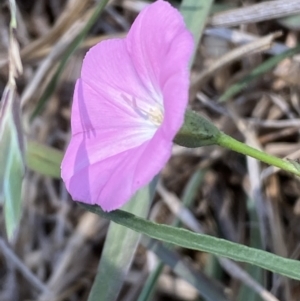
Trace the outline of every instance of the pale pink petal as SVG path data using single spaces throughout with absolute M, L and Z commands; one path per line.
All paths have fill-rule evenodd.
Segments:
M 152 125 L 146 126 L 141 126 L 140 118 L 129 118 L 122 111 L 112 110 L 106 108 L 105 102 L 98 102 L 98 94 L 86 84 L 79 79 L 76 84 L 73 101 L 72 112 L 72 128 L 73 136 L 62 164 L 62 179 L 67 180 L 77 172 L 89 165 L 100 161 L 140 145 L 152 138 L 157 129 Z M 94 125 L 92 118 L 98 116 L 97 123 Z M 81 130 L 74 132 L 74 127 Z M 99 130 L 98 124 L 103 125 Z M 76 152 L 77 148 L 83 152 Z
M 126 43 L 128 51 L 132 58 L 135 68 L 143 82 L 149 85 L 149 81 L 156 91 L 160 91 L 166 80 L 172 75 L 170 67 L 177 69 L 176 66 L 179 62 L 173 56 L 174 52 L 179 54 L 182 50 L 191 54 L 193 48 L 193 44 L 191 35 L 187 30 L 183 18 L 180 13 L 167 2 L 159 0 L 145 8 L 136 18 L 126 38 Z M 178 51 L 175 47 L 179 47 Z M 187 68 L 186 60 L 185 64 Z
M 136 191 L 146 185 L 157 174 L 170 157 L 172 142 L 161 137 L 161 132 L 158 130 L 152 140 L 149 141 L 138 147 L 128 150 L 106 159 L 89 165 L 77 172 L 69 179 L 64 182 L 73 199 L 91 204 L 97 204 L 101 206 L 103 210 L 109 211 L 120 207 L 130 199 Z M 81 134 L 82 139 L 77 146 L 73 139 L 67 151 L 74 152 L 74 156 L 81 160 L 87 155 L 86 150 L 90 147 Z M 66 157 L 70 156 L 67 152 Z
M 166 133 L 169 137 L 173 137 L 182 125 L 185 111 L 188 99 L 189 75 L 188 65 L 193 49 L 193 39 L 191 33 L 187 30 L 182 17 L 179 12 L 168 3 L 164 1 L 159 0 L 145 9 L 139 14 L 131 28 L 126 40 L 128 50 L 131 55 L 134 65 L 140 77 L 145 84 L 151 82 L 154 90 L 162 91 L 163 97 L 164 109 L 165 113 L 163 126 Z
M 84 59 L 81 76 L 76 85 L 72 110 L 72 138 L 62 163 L 62 177 L 73 199 L 92 204 L 97 204 L 108 211 L 118 208 L 130 199 L 136 191 L 147 184 L 160 171 L 171 155 L 172 140 L 182 124 L 188 97 L 188 89 L 189 81 L 188 64 L 193 47 L 192 37 L 186 29 L 181 15 L 166 2 L 159 0 L 144 10 L 136 19 L 126 39 L 115 39 L 102 42 L 91 49 Z M 164 114 L 162 124 L 157 124 L 157 115 L 157 111 Z
M 90 88 L 91 97 L 84 99 L 84 104 L 86 112 L 86 122 L 85 127 L 98 129 L 114 126 L 114 123 L 122 124 L 122 121 L 126 118 L 127 122 L 141 123 L 141 116 L 138 111 L 133 108 L 133 100 L 140 107 L 149 106 L 155 104 L 159 97 L 163 97 L 157 95 L 153 96 L 147 86 L 143 84 L 136 70 L 128 53 L 123 39 L 113 39 L 104 41 L 91 48 L 86 55 L 82 65 L 81 80 Z M 75 120 L 72 124 L 72 133 L 82 132 L 82 125 Z M 148 125 L 152 126 L 150 121 Z

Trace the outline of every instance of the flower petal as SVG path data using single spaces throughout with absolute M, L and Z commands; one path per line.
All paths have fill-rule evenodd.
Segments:
M 190 56 L 193 48 L 192 36 L 186 28 L 183 18 L 180 13 L 167 2 L 159 0 L 145 8 L 136 18 L 126 38 L 126 43 L 128 51 L 133 61 L 135 68 L 144 84 L 151 82 L 156 91 L 161 91 L 161 88 L 170 75 L 173 68 L 169 69 L 173 63 L 175 70 L 178 63 L 173 55 L 175 50 L 175 52 L 181 52 L 183 47 L 187 48 Z M 176 47 L 181 48 L 177 51 Z M 184 64 L 187 64 L 186 59 Z
M 173 138 L 183 123 L 184 117 L 184 113 L 188 100 L 189 74 L 188 65 L 193 49 L 193 39 L 191 34 L 187 29 L 180 13 L 167 2 L 159 0 L 146 8 L 139 14 L 132 26 L 126 39 L 127 48 L 132 58 L 133 63 L 140 77 L 145 84 L 151 82 L 154 90 L 162 92 L 164 109 L 165 114 L 163 127 L 166 135 Z
M 62 164 L 62 177 L 65 181 L 70 178 L 77 172 L 91 164 L 95 163 L 113 156 L 140 145 L 152 138 L 156 130 L 155 126 L 149 127 L 141 126 L 140 119 L 130 119 L 122 111 L 112 110 L 106 106 L 105 102 L 98 101 L 98 94 L 80 79 L 76 83 L 73 101 L 72 112 L 72 131 L 73 135 Z M 100 129 L 97 127 L 101 125 Z
M 171 155 L 172 140 L 182 124 L 188 97 L 188 88 L 189 82 L 188 63 L 193 47 L 192 37 L 185 27 L 183 20 L 179 13 L 166 2 L 159 0 L 144 10 L 136 19 L 126 39 L 107 40 L 93 47 L 87 54 L 83 63 L 81 76 L 76 85 L 72 109 L 72 138 L 62 163 L 62 177 L 73 199 L 92 204 L 98 204 L 105 210 L 109 211 L 120 207 L 132 197 L 136 191 L 148 183 L 163 167 Z M 160 113 L 164 113 L 162 125 L 158 126 L 157 122 L 161 120 Z
M 111 127 L 112 123 L 117 122 L 121 124 L 120 116 L 127 119 L 128 122 L 136 123 L 141 121 L 141 115 L 137 107 L 152 106 L 160 97 L 157 95 L 153 95 L 146 85 L 144 85 L 135 69 L 132 60 L 127 51 L 124 39 L 113 39 L 104 41 L 91 48 L 86 55 L 82 66 L 81 79 L 89 88 L 93 97 L 87 98 L 83 101 L 86 103 L 87 115 L 90 120 L 90 126 L 96 128 Z M 77 129 L 77 122 L 73 122 L 73 134 L 82 131 L 81 125 Z M 146 121 L 150 126 L 152 125 L 151 121 Z
M 133 196 L 136 191 L 146 185 L 161 169 L 170 157 L 171 153 L 172 142 L 164 139 L 159 129 L 151 141 L 146 142 L 142 145 L 95 163 L 87 165 L 79 171 L 74 173 L 72 177 L 65 180 L 65 184 L 73 199 L 92 204 L 97 204 L 101 206 L 103 210 L 108 211 L 121 207 L 124 204 Z M 81 140 L 76 141 L 72 139 L 70 146 L 67 151 L 66 157 L 69 158 L 71 152 L 75 152 L 75 158 L 82 160 L 83 157 L 88 156 L 88 151 L 90 142 L 84 140 L 83 134 L 80 134 Z M 66 161 L 62 164 L 72 164 Z

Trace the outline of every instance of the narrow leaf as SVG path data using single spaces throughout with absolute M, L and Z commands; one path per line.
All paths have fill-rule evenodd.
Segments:
M 23 135 L 20 124 L 20 109 L 19 100 L 13 89 L 8 85 L 3 93 L 2 106 L 0 112 L 0 202 L 4 204 L 4 212 L 6 229 L 8 237 L 11 241 L 21 218 L 21 199 L 22 181 L 24 174 L 24 162 L 23 158 L 24 152 L 24 148 Z
M 63 156 L 62 152 L 54 148 L 32 141 L 28 141 L 27 151 L 26 156 L 26 163 L 29 168 L 43 175 L 48 176 L 55 178 L 60 178 L 60 166 Z
M 290 16 L 276 20 L 283 26 L 284 26 L 290 30 L 299 31 L 300 29 L 300 14 L 295 15 L 291 16 Z
M 99 301 L 116 300 L 123 285 L 132 262 L 140 238 L 140 234 L 116 223 L 111 223 L 108 232 L 98 270 L 88 301 Z M 156 180 L 153 180 L 150 184 L 137 192 L 130 202 L 125 205 L 123 209 L 142 217 L 146 217 L 148 213 L 154 194 L 156 185 Z
M 117 223 L 125 226 L 131 229 L 144 234 L 152 238 L 160 240 L 186 248 L 196 250 L 202 251 L 214 254 L 218 256 L 230 258 L 234 260 L 253 264 L 282 275 L 295 279 L 300 280 L 300 261 L 284 258 L 268 252 L 252 248 L 225 240 L 194 232 L 181 228 L 179 229 L 171 226 L 159 224 L 140 218 L 132 214 L 119 210 L 114 211 L 109 213 L 103 212 L 99 206 L 93 206 L 80 203 L 85 209 Z
M 250 246 L 261 249 L 262 248 L 260 231 L 258 226 L 259 222 L 255 207 L 254 201 L 248 198 L 247 206 L 250 219 Z M 246 285 L 242 285 L 239 291 L 238 297 L 237 301 L 243 301 L 247 299 L 247 301 L 262 301 L 262 299 L 253 289 Z M 256 266 L 247 265 L 246 269 L 250 276 L 254 279 L 259 283 L 263 285 L 263 270 Z
M 187 28 L 192 32 L 194 39 L 195 46 L 195 50 L 193 58 L 191 62 L 191 66 L 194 59 L 196 50 L 202 35 L 206 22 L 207 18 L 212 6 L 213 0 L 183 0 L 180 7 L 180 11 L 184 18 Z
M 162 245 L 161 243 L 147 237 L 142 237 L 142 243 L 145 247 L 153 252 L 166 264 L 172 268 L 172 269 L 177 275 L 185 280 L 196 288 L 201 296 L 202 296 L 208 301 L 228 301 L 223 291 L 210 279 L 204 274 L 196 270 L 193 266 L 181 259 L 179 255 L 175 252 Z
M 196 193 L 200 186 L 203 181 L 205 172 L 201 171 L 202 170 L 197 170 L 190 179 L 185 188 L 183 193 L 182 200 L 183 204 L 188 208 L 192 203 L 195 198 Z M 163 269 L 164 265 L 163 258 L 159 258 L 161 259 L 155 268 L 148 277 L 142 291 L 139 296 L 138 301 L 148 301 L 154 293 L 156 284 Z M 173 226 L 177 227 L 181 224 L 179 218 L 176 218 L 173 223 Z M 199 281 L 199 279 L 195 278 L 194 279 L 193 285 Z

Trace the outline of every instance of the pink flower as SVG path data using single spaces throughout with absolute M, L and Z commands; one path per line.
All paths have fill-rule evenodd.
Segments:
M 188 66 L 193 47 L 192 37 L 186 28 L 182 17 L 178 11 L 165 1 L 159 0 L 145 8 L 137 17 L 126 38 L 106 40 L 91 48 L 84 59 L 81 74 L 81 78 L 77 80 L 74 95 L 71 121 L 72 137 L 62 163 L 62 177 L 69 192 L 74 200 L 101 206 L 103 210 L 109 211 L 120 207 L 130 199 L 136 191 L 146 185 L 160 171 L 171 156 L 172 140 L 182 125 L 188 98 L 189 77 Z

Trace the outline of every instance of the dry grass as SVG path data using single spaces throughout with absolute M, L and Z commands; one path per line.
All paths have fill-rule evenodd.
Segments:
M 222 105 L 216 101 L 228 87 L 273 55 L 299 43 L 299 32 L 293 28 L 283 26 L 277 15 L 249 22 L 249 18 L 241 25 L 218 33 L 214 26 L 228 25 L 220 14 L 211 18 L 198 50 L 191 78 L 192 84 L 190 106 L 210 117 L 219 128 L 238 139 L 277 156 L 298 159 L 300 142 L 300 91 L 299 87 L 300 61 L 298 56 L 285 60 L 251 84 L 234 98 Z M 174 155 L 162 173 L 162 180 L 150 214 L 151 218 L 167 223 L 180 211 L 180 196 L 188 180 L 197 169 L 202 168 L 206 170 L 204 182 L 199 188 L 194 205 L 186 216 L 185 225 L 197 231 L 212 234 L 247 245 L 251 244 L 250 229 L 257 228 L 262 238 L 262 248 L 280 255 L 300 259 L 300 186 L 299 179 L 234 153 L 215 147 L 207 147 L 191 150 L 174 145 Z M 16 241 L 9 247 L 4 238 L 0 238 L 0 301 L 32 300 L 47 301 L 86 300 L 94 278 L 106 233 L 108 222 L 84 211 L 71 201 L 61 181 L 50 179 L 28 170 L 24 181 L 23 202 L 23 217 Z M 35 1 L 18 1 L 18 23 L 17 38 L 20 44 L 24 72 L 17 83 L 22 102 L 26 136 L 39 142 L 64 150 L 69 139 L 70 108 L 74 83 L 80 72 L 82 59 L 87 48 L 103 39 L 125 34 L 144 1 L 124 0 L 112 1 L 80 47 L 72 56 L 65 68 L 58 85 L 47 102 L 43 111 L 30 123 L 28 119 L 55 72 L 63 55 L 75 36 L 84 26 L 92 13 L 95 3 L 91 1 L 72 0 L 68 1 L 53 0 Z M 300 283 L 265 273 L 265 280 L 260 285 L 245 278 L 242 270 L 225 262 L 215 263 L 215 268 L 211 268 L 212 256 L 189 251 L 179 250 L 182 256 L 187 256 L 197 269 L 206 270 L 208 275 L 216 279 L 232 299 L 236 301 L 241 284 L 247 282 L 256 292 L 265 287 L 264 300 L 298 301 L 300 297 Z M 197 294 L 194 288 L 174 276 L 169 269 L 165 268 L 153 300 L 196 300 Z M 137 252 L 124 289 L 119 300 L 135 300 L 144 283 L 152 255 L 141 246 Z M 2 3 L 0 14 L 0 91 L 4 89 L 8 74 L 7 59 L 9 10 L 6 5 Z M 250 203 L 258 210 L 258 221 L 254 222 L 250 215 Z M 1 236 L 5 237 L 3 215 L 0 216 Z M 241 1 L 224 1 L 217 2 L 241 5 Z M 246 47 L 243 41 L 252 41 Z M 230 19 L 234 18 L 234 11 L 231 11 Z M 256 1 L 246 1 L 250 5 Z

